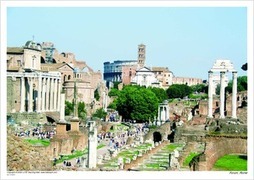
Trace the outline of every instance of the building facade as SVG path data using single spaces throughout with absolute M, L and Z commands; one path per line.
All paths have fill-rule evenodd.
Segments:
M 201 84 L 203 83 L 202 79 L 198 78 L 184 77 L 173 77 L 172 80 L 172 84 L 185 84 L 189 86 Z
M 24 112 L 38 112 L 59 111 L 60 105 L 61 79 L 60 72 L 54 71 L 41 71 L 41 54 L 42 48 L 40 44 L 32 41 L 28 41 L 24 47 L 7 48 L 7 113 Z
M 142 68 L 138 70 L 136 70 L 136 74 L 134 78 L 132 79 L 131 84 L 136 84 L 141 86 L 150 87 L 160 87 L 160 84 L 158 80 L 155 76 L 154 72 L 152 72 L 149 68 L 145 67 Z

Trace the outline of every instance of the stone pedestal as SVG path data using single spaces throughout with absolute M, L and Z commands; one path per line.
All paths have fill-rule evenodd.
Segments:
M 96 168 L 97 160 L 97 130 L 95 121 L 91 121 L 93 120 L 89 121 L 88 122 L 87 126 L 89 130 L 88 147 L 88 168 Z
M 78 118 L 74 118 L 70 120 L 71 124 L 71 131 L 79 131 L 79 119 Z

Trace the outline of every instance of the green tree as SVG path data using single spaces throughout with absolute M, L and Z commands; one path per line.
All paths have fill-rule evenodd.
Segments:
M 65 101 L 65 115 L 67 115 L 67 116 L 72 114 L 74 110 L 74 104 L 68 101 Z
M 246 91 L 248 87 L 248 81 L 247 76 L 239 76 L 237 79 L 237 90 L 238 92 L 242 91 Z M 230 80 L 227 87 L 226 87 L 225 91 L 229 93 L 232 93 L 232 84 L 233 84 L 232 80 Z
M 100 98 L 98 87 L 94 92 L 94 97 L 98 102 Z
M 78 105 L 78 117 L 84 120 L 86 117 L 86 112 L 85 103 L 83 102 L 79 102 Z M 65 101 L 65 115 L 73 115 L 74 109 L 74 104 L 72 101 L 72 103 L 68 101 Z
M 176 98 L 182 98 L 191 94 L 192 92 L 191 86 L 190 88 L 188 85 L 182 84 L 174 84 L 170 86 L 166 91 L 169 99 Z
M 108 92 L 109 97 L 116 96 L 118 96 L 120 91 L 118 89 L 114 88 L 112 88 L 109 92 L 109 94 Z
M 107 108 L 113 109 L 116 110 L 117 106 L 117 100 L 115 100 L 109 104 Z
M 164 89 L 155 87 L 151 87 L 147 88 L 149 89 L 155 94 L 159 101 L 159 102 L 163 102 L 164 100 L 168 99 L 168 97 L 166 91 Z
M 106 118 L 107 112 L 105 112 L 103 108 L 99 108 L 101 109 L 97 109 L 95 113 L 91 116 L 96 117 L 97 117 L 101 119 L 103 118 L 104 120 Z
M 145 87 L 135 86 L 125 86 L 121 92 L 120 90 L 120 94 L 116 101 L 117 109 L 119 113 L 123 118 L 124 119 L 131 119 L 139 121 L 146 121 L 150 119 L 153 119 L 157 114 L 157 110 L 159 101 L 155 94 L 150 90 L 152 89 L 146 89 Z
M 196 85 L 190 86 L 192 90 L 192 92 L 196 92 L 200 93 L 201 92 L 206 93 L 207 85 L 203 84 L 198 84 Z
M 79 102 L 78 105 L 78 114 L 79 118 L 80 118 L 84 120 L 85 120 L 86 116 L 87 111 L 86 113 L 85 103 L 83 102 Z

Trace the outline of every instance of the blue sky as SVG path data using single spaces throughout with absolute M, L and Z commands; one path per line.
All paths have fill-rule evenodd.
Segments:
M 175 76 L 188 77 L 193 77 L 207 79 L 208 73 L 216 59 L 228 59 L 232 61 L 239 76 L 248 74 L 240 69 L 242 65 L 247 62 L 247 9 L 244 7 L 147 7 L 79 7 L 57 7 L 53 8 L 33 7 L 8 7 L 7 12 L 7 46 L 23 46 L 27 40 L 31 40 L 34 34 L 35 42 L 44 42 L 49 41 L 54 43 L 59 52 L 72 52 L 76 55 L 76 59 L 86 61 L 88 65 L 96 71 L 100 69 L 103 73 L 103 62 L 108 61 L 137 59 L 137 50 L 138 44 L 142 43 L 146 45 L 146 66 L 164 66 L 169 68 L 173 72 Z

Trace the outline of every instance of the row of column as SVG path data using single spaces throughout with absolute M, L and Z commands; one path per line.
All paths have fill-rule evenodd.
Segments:
M 224 72 L 220 72 L 220 118 L 223 119 L 225 118 L 225 112 L 224 114 L 225 108 L 225 86 L 226 88 L 225 79 L 225 72 L 223 71 Z M 236 103 L 237 105 L 237 73 L 238 72 L 234 71 L 232 73 L 233 86 L 232 84 L 232 118 L 237 119 L 236 112 L 237 108 Z M 208 72 L 209 76 L 208 97 L 208 118 L 213 118 L 213 90 L 212 92 L 213 86 L 213 72 L 211 71 Z
M 158 120 L 163 121 L 169 120 L 169 109 L 168 105 L 159 105 L 158 110 Z
M 59 111 L 60 109 L 60 100 L 61 84 L 60 79 L 53 77 L 45 77 L 40 76 L 36 77 L 21 77 L 21 105 L 20 112 L 24 112 L 25 110 L 25 103 L 27 100 L 28 112 L 32 112 L 35 110 L 36 112 L 55 111 Z M 34 86 L 34 85 L 38 80 L 38 86 Z M 26 84 L 26 80 L 27 78 L 27 82 Z

